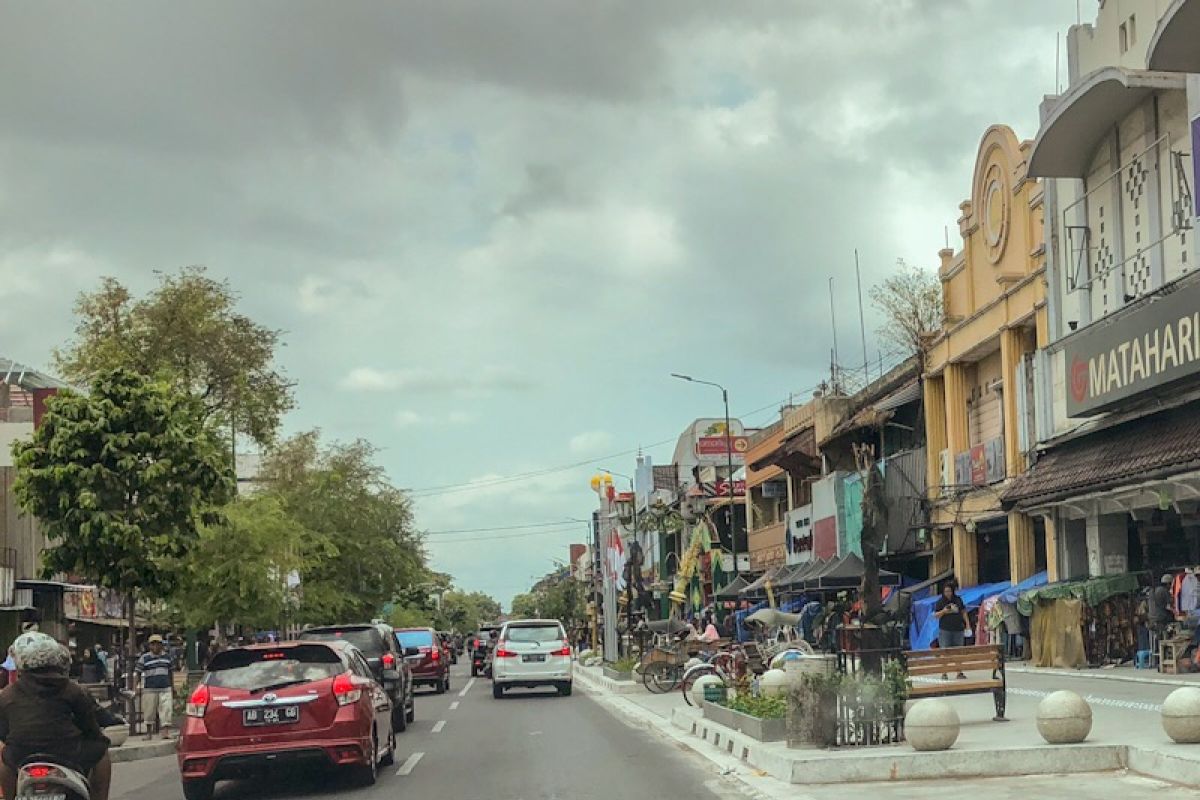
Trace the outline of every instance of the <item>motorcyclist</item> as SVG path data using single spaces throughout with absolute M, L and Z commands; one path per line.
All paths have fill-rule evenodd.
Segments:
M 70 664 L 70 653 L 53 638 L 41 632 L 28 632 L 20 635 L 13 643 L 12 650 L 19 678 L 0 693 L 0 739 L 5 743 L 0 758 L 0 784 L 7 799 L 16 797 L 17 771 L 25 759 L 38 753 L 56 758 L 88 775 L 92 800 L 108 800 L 112 769 L 108 751 L 110 742 L 103 734 L 97 719 L 98 706 L 85 690 L 67 677 Z

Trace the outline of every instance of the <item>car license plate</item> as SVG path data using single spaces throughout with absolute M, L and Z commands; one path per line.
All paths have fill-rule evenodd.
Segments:
M 538 654 L 534 655 L 524 655 L 522 658 L 523 662 L 528 663 L 545 662 L 546 658 L 545 654 Z
M 266 726 L 297 723 L 300 718 L 300 711 L 299 706 L 263 707 L 248 708 L 243 710 L 243 722 L 245 726 Z
M 17 800 L 66 800 L 66 793 L 43 794 L 33 793 L 32 794 L 29 793 L 17 796 Z

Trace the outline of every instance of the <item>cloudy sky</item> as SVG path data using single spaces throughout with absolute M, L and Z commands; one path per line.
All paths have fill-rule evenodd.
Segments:
M 790 393 L 810 390 L 826 371 L 831 343 L 827 281 L 833 276 L 844 361 L 860 358 L 852 252 L 860 250 L 865 285 L 882 278 L 899 257 L 930 267 L 967 194 L 978 141 L 988 125 L 1001 122 L 1032 138 L 1040 99 L 1054 90 L 1056 35 L 1075 20 L 1075 0 L 793 0 L 789 2 L 667 0 L 307 2 L 0 2 L 0 355 L 42 366 L 71 333 L 73 298 L 108 274 L 145 290 L 154 271 L 201 263 L 237 287 L 249 314 L 288 333 L 279 361 L 298 384 L 298 408 L 286 421 L 289 431 L 319 426 L 331 437 L 374 441 L 395 483 L 412 488 L 435 566 L 506 602 L 580 539 L 594 501 L 586 482 L 597 466 L 630 472 L 639 446 L 665 464 L 672 441 L 693 418 L 720 413 L 718 393 L 668 379 L 673 370 L 724 382 L 748 424 L 765 424 Z

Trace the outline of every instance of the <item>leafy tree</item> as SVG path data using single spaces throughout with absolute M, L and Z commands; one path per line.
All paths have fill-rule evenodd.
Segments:
M 539 616 L 539 596 L 534 593 L 525 593 L 514 596 L 511 602 L 511 615 L 520 618 L 534 618 Z
M 228 501 L 234 484 L 219 441 L 205 425 L 198 400 L 131 371 L 119 368 L 94 381 L 88 395 L 66 391 L 49 401 L 46 415 L 30 441 L 13 444 L 17 478 L 14 489 L 21 509 L 38 519 L 51 546 L 43 558 L 46 575 L 64 572 L 124 593 L 131 617 L 137 598 L 163 599 L 176 588 L 180 561 L 196 547 L 201 523 L 215 524 L 219 518 L 212 508 Z
M 885 320 L 878 331 L 881 338 L 899 348 L 906 355 L 916 355 L 920 366 L 923 370 L 926 348 L 924 336 L 941 328 L 943 316 L 943 298 L 940 280 L 936 272 L 919 268 L 900 259 L 895 272 L 878 285 L 871 288 L 870 295 L 872 302 Z
M 197 628 L 228 622 L 259 628 L 273 628 L 288 620 L 296 611 L 297 596 L 287 583 L 289 575 L 336 557 L 337 549 L 326 535 L 309 530 L 302 521 L 287 514 L 278 498 L 269 494 L 238 500 L 226 508 L 225 519 L 218 524 L 201 528 L 199 541 L 184 565 L 180 589 L 175 598 L 188 625 Z
M 421 539 L 414 529 L 410 503 L 406 495 L 388 482 L 382 468 L 374 463 L 375 449 L 364 441 L 322 447 L 315 430 L 283 441 L 267 455 L 262 475 L 268 494 L 278 499 L 285 513 L 336 548 L 337 557 L 301 565 L 301 619 L 317 622 L 371 618 L 403 590 L 423 582 L 427 573 Z
M 443 628 L 466 634 L 476 629 L 480 623 L 493 621 L 500 616 L 501 611 L 499 603 L 489 596 L 480 592 L 467 592 L 452 590 L 443 595 L 441 603 L 440 616 Z
M 203 267 L 187 267 L 176 273 L 160 273 L 158 286 L 147 296 L 137 300 L 116 278 L 104 278 L 96 292 L 81 294 L 76 303 L 77 322 L 74 342 L 55 352 L 56 367 L 67 379 L 86 384 L 114 369 L 123 367 L 145 375 L 163 376 L 201 400 L 205 414 L 223 429 L 231 428 L 264 445 L 273 439 L 283 414 L 293 407 L 291 385 L 272 363 L 281 332 L 264 327 L 236 310 L 238 297 L 227 282 L 210 279 Z

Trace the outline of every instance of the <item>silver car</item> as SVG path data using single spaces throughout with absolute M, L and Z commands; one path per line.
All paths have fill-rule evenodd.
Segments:
M 571 647 L 565 630 L 560 621 L 532 619 L 511 621 L 504 624 L 492 655 L 493 696 L 499 700 L 508 688 L 553 686 L 562 696 L 569 696 L 572 691 L 573 664 Z

